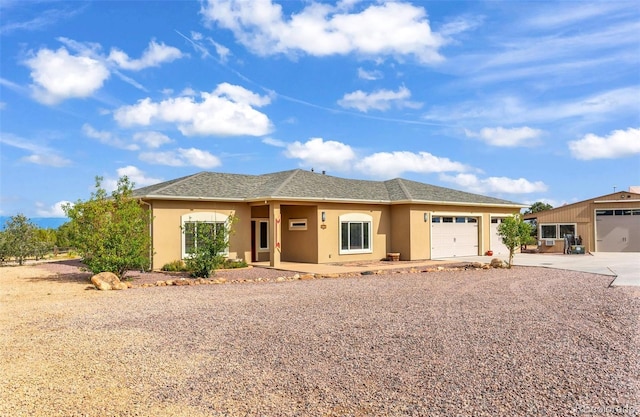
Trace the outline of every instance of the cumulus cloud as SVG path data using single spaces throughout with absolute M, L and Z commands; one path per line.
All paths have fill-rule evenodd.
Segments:
M 62 207 L 67 204 L 72 204 L 71 202 L 64 200 L 56 203 L 49 207 L 46 207 L 45 204 L 38 202 L 36 204 L 36 212 L 38 216 L 47 217 L 53 217 L 62 218 L 67 217 Z
M 140 154 L 140 159 L 146 162 L 154 164 L 172 166 L 176 167 L 183 166 L 194 166 L 199 168 L 208 169 L 222 165 L 220 159 L 207 151 L 200 150 L 195 148 L 190 148 L 186 149 L 182 148 L 177 149 L 172 151 L 158 152 L 145 152 Z
M 383 111 L 387 110 L 392 106 L 399 108 L 420 108 L 422 104 L 408 100 L 411 96 L 411 92 L 404 86 L 395 91 L 383 89 L 368 93 L 358 90 L 354 92 L 346 94 L 337 103 L 344 108 L 352 108 L 364 112 L 373 109 Z
M 640 129 L 636 128 L 629 128 L 626 130 L 616 130 L 612 132 L 607 136 L 601 137 L 594 134 L 587 134 L 581 139 L 567 143 L 573 157 L 581 160 L 604 159 L 612 159 L 625 157 L 640 153 Z
M 87 56 L 71 56 L 66 48 L 62 47 L 55 51 L 46 48 L 41 50 L 24 62 L 31 70 L 30 74 L 33 81 L 32 90 L 34 98 L 44 104 L 52 105 L 69 98 L 83 98 L 88 97 L 98 90 L 109 77 L 110 73 L 105 64 L 100 61 Z
M 427 173 L 452 172 L 462 172 L 468 170 L 468 167 L 461 163 L 453 161 L 447 158 L 435 156 L 427 152 L 422 152 L 416 153 L 405 151 L 398 151 L 394 152 L 381 152 L 370 155 L 364 158 L 356 164 L 356 168 L 360 171 L 377 177 L 386 178 L 398 177 L 404 172 Z
M 169 137 L 162 133 L 154 131 L 146 131 L 144 132 L 138 132 L 133 135 L 133 140 L 137 142 L 141 142 L 145 144 L 149 148 L 157 148 L 165 144 L 173 142 Z
M 206 21 L 231 30 L 240 42 L 256 53 L 262 55 L 303 53 L 315 56 L 323 56 L 354 53 L 365 56 L 411 56 L 423 63 L 434 63 L 444 60 L 438 50 L 445 42 L 441 35 L 432 32 L 425 8 L 402 2 L 386 2 L 366 4 L 357 11 L 351 11 L 359 2 L 342 2 L 335 6 L 318 2 L 310 2 L 298 13 L 285 18 L 281 6 L 269 0 L 261 0 L 249 2 L 240 0 L 210 0 L 200 8 Z
M 183 56 L 180 50 L 152 40 L 140 59 L 132 59 L 123 51 L 113 48 L 109 56 L 105 57 L 101 52 L 101 45 L 95 43 L 81 42 L 61 37 L 56 39 L 64 45 L 56 50 L 42 48 L 35 52 L 30 52 L 30 57 L 23 62 L 31 70 L 30 74 L 32 81 L 31 88 L 33 96 L 37 101 L 47 105 L 54 105 L 66 99 L 89 97 L 102 87 L 113 72 L 123 80 L 141 89 L 145 89 L 134 80 L 120 73 L 119 69 L 138 71 L 147 67 L 158 66 L 165 62 L 170 62 Z
M 134 151 L 139 149 L 138 145 L 131 143 L 129 143 L 125 140 L 117 136 L 110 132 L 104 131 L 99 131 L 90 125 L 86 123 L 82 127 L 82 131 L 84 135 L 90 138 L 98 140 L 101 143 L 110 146 L 122 149 Z
M 63 167 L 71 164 L 71 161 L 59 155 L 55 149 L 34 143 L 24 138 L 8 133 L 4 133 L 0 132 L 0 143 L 9 146 L 27 151 L 31 154 L 21 158 L 22 161 L 39 165 L 55 167 Z
M 461 173 L 454 176 L 444 174 L 440 175 L 441 180 L 453 183 L 462 188 L 471 192 L 478 193 L 496 193 L 519 194 L 523 194 L 539 192 L 543 192 L 547 190 L 547 185 L 541 181 L 532 182 L 524 178 L 515 179 L 504 177 L 490 177 L 482 179 L 473 174 L 465 173 Z
M 204 135 L 227 136 L 247 135 L 254 136 L 260 136 L 270 133 L 272 129 L 272 124 L 266 115 L 253 108 L 270 104 L 270 98 L 266 96 L 261 96 L 239 86 L 223 83 L 210 93 L 204 92 L 200 93 L 200 100 L 191 96 L 181 96 L 156 102 L 148 98 L 140 100 L 135 104 L 118 108 L 114 113 L 114 119 L 122 126 L 148 126 L 154 123 L 175 123 L 183 135 L 188 136 Z
M 466 136 L 472 138 L 477 138 L 492 146 L 503 147 L 535 146 L 539 143 L 539 139 L 543 132 L 541 130 L 528 127 L 510 128 L 497 127 L 495 128 L 484 128 L 479 131 L 481 132 L 475 132 L 465 129 Z
M 116 63 L 120 68 L 128 70 L 138 71 L 145 68 L 152 67 L 156 67 L 165 62 L 171 62 L 184 56 L 181 51 L 177 48 L 169 46 L 163 43 L 158 43 L 152 40 L 147 48 L 139 59 L 131 59 L 126 53 L 119 49 L 115 48 L 111 49 L 108 59 Z
M 336 141 L 324 141 L 323 138 L 312 138 L 304 143 L 298 141 L 288 144 L 284 153 L 286 157 L 301 160 L 302 165 L 317 169 L 343 171 L 347 170 L 355 157 L 355 153 L 350 146 Z

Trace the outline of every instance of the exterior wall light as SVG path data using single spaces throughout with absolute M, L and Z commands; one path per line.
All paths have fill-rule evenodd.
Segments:
M 326 220 L 326 212 L 322 211 L 321 214 L 321 218 L 322 222 L 325 222 Z
M 428 213 L 424 213 L 424 222 L 428 222 Z

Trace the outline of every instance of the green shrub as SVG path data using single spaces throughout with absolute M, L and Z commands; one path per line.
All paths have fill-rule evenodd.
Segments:
M 248 266 L 248 264 L 243 260 L 236 260 L 226 259 L 223 264 L 222 267 L 224 269 L 228 269 L 243 268 Z
M 162 266 L 161 270 L 163 271 L 170 272 L 186 272 L 189 270 L 188 269 L 184 261 L 180 260 L 176 260 Z

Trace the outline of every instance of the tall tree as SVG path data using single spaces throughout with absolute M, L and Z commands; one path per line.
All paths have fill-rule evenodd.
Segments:
M 505 218 L 498 227 L 498 232 L 504 245 L 509 249 L 509 256 L 508 267 L 511 268 L 516 248 L 523 246 L 529 241 L 531 232 L 531 225 L 525 222 L 520 214 L 518 214 Z
M 536 202 L 531 205 L 529 209 L 526 210 L 524 214 L 528 214 L 537 213 L 542 211 L 549 210 L 553 208 L 550 204 L 541 202 Z
M 94 273 L 105 272 L 113 272 L 119 277 L 123 277 L 127 271 L 148 269 L 150 265 L 150 254 L 151 242 L 149 230 L 149 213 L 143 208 L 138 200 L 132 197 L 133 185 L 126 175 L 118 180 L 116 189 L 109 197 L 102 185 L 103 177 L 96 177 L 96 188 L 88 201 L 79 201 L 72 205 L 68 204 L 64 207 L 65 213 L 70 219 L 72 245 L 77 249 L 86 265 Z

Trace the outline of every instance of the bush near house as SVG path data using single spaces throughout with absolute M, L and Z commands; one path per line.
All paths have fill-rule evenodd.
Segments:
M 116 189 L 109 197 L 102 187 L 102 177 L 96 177 L 96 190 L 88 201 L 79 201 L 72 205 L 68 203 L 64 208 L 65 214 L 71 219 L 68 234 L 71 241 L 90 271 L 95 274 L 102 272 L 112 272 L 122 279 L 127 270 L 148 270 L 150 265 L 151 240 L 149 230 L 149 214 L 132 195 L 134 185 L 126 175 L 118 180 Z

